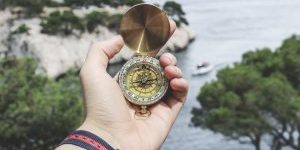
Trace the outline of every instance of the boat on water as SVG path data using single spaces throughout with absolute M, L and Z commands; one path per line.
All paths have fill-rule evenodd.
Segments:
M 201 63 L 196 65 L 192 73 L 192 75 L 202 75 L 206 74 L 210 72 L 214 69 L 214 65 L 211 64 L 207 62 L 203 62 Z

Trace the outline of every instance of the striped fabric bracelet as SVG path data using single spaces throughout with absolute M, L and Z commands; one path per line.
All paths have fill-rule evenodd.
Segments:
M 78 146 L 87 150 L 114 150 L 109 144 L 99 137 L 92 133 L 87 131 L 82 130 L 78 130 L 71 133 L 71 134 L 64 139 L 60 145 L 66 144 L 70 144 Z

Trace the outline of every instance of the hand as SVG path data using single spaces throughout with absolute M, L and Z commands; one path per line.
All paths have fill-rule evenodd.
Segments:
M 187 81 L 183 79 L 181 71 L 176 65 L 176 59 L 172 54 L 166 53 L 160 57 L 160 62 L 164 69 L 166 76 L 170 81 L 171 92 L 168 94 L 167 98 L 152 106 L 149 109 L 152 113 L 150 117 L 144 120 L 137 120 L 134 116 L 135 110 L 132 105 L 128 103 L 124 97 L 115 77 L 113 79 L 106 71 L 109 59 L 119 52 L 124 44 L 124 43 L 120 35 L 110 40 L 92 44 L 88 55 L 85 62 L 80 72 L 81 81 L 83 92 L 86 115 L 86 119 L 79 129 L 86 130 L 98 135 L 114 147 L 123 150 L 152 150 L 159 149 L 165 140 L 174 122 L 186 99 L 188 89 L 188 85 Z M 176 26 L 174 22 L 170 20 L 171 26 L 170 36 L 175 30 Z M 59 148 L 68 147 L 74 149 L 75 146 L 69 145 L 64 145 Z

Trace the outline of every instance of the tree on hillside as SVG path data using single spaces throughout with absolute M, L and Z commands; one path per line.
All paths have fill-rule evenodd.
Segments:
M 249 65 L 253 66 L 257 70 L 264 76 L 266 77 L 271 75 L 271 74 L 275 72 L 279 72 L 282 67 L 283 63 L 282 59 L 279 57 L 277 52 L 272 52 L 272 50 L 267 48 L 264 48 L 256 51 L 252 51 L 248 52 L 243 55 L 242 64 Z
M 41 24 L 42 28 L 41 32 L 43 33 L 52 34 L 58 34 L 69 35 L 77 31 L 80 33 L 84 32 L 85 28 L 83 23 L 82 22 L 79 17 L 78 17 L 71 11 L 65 11 L 62 13 L 58 11 L 54 11 L 56 12 L 53 12 L 47 17 L 43 19 Z
M 27 32 L 31 29 L 25 24 L 21 24 L 16 30 L 12 31 L 12 34 L 20 34 L 25 33 L 30 34 Z
M 67 6 L 81 7 L 84 6 L 84 7 L 93 6 L 102 7 L 103 5 L 107 5 L 113 7 L 124 6 L 122 5 L 132 6 L 141 3 L 145 2 L 142 0 L 64 0 L 64 4 Z
M 68 6 L 79 7 L 85 6 L 85 7 L 93 5 L 96 6 L 101 7 L 105 2 L 109 2 L 109 0 L 64 0 L 64 5 Z
M 218 80 L 206 85 L 202 88 L 201 92 L 197 99 L 198 99 L 201 104 L 202 108 L 200 109 L 194 109 L 193 112 L 194 116 L 192 120 L 195 126 L 199 126 L 210 129 L 216 132 L 219 132 L 227 136 L 241 141 L 246 138 L 256 147 L 256 150 L 259 150 L 262 136 L 269 130 L 268 124 L 261 115 L 257 106 L 258 101 L 252 101 L 251 99 L 247 99 L 246 94 L 250 94 L 254 88 L 263 80 L 261 76 L 258 72 L 254 71 L 252 67 L 242 66 L 236 66 L 236 69 L 229 68 L 222 70 L 218 75 Z
M 163 9 L 166 11 L 168 15 L 172 17 L 172 19 L 176 22 L 177 26 L 180 26 L 182 22 L 183 23 L 187 25 L 189 24 L 186 18 L 185 17 L 185 13 L 182 8 L 180 4 L 174 1 L 168 1 L 163 5 Z
M 299 78 L 290 72 L 297 73 L 299 66 L 298 61 L 300 57 L 300 40 L 294 36 L 284 42 L 282 46 L 273 52 L 269 49 L 264 49 L 253 52 L 249 52 L 243 55 L 242 62 L 236 64 L 231 68 L 226 68 L 218 72 L 216 80 L 203 86 L 197 98 L 202 108 L 194 108 L 192 112 L 193 116 L 192 121 L 194 125 L 209 129 L 215 132 L 221 133 L 226 136 L 244 142 L 246 138 L 255 146 L 256 150 L 260 150 L 260 144 L 262 136 L 267 135 L 271 136 L 273 140 L 270 143 L 271 150 L 279 150 L 286 146 L 296 149 L 300 149 L 300 119 L 299 115 L 300 111 L 300 94 L 297 82 Z
M 122 18 L 122 14 L 115 14 L 111 15 L 106 12 L 104 12 L 94 11 L 86 15 L 85 19 L 87 31 L 91 33 L 95 31 L 96 28 L 100 25 L 107 27 L 112 30 L 115 31 L 117 31 Z
M 281 47 L 277 50 L 281 57 L 282 57 L 283 65 L 281 69 L 281 72 L 283 72 L 294 87 L 300 90 L 300 47 L 300 36 L 297 36 L 295 35 L 290 38 L 284 41 Z
M 42 12 L 45 5 L 49 5 L 53 2 L 50 0 L 3 0 L 3 7 L 14 7 L 18 6 L 19 7 L 23 7 L 25 12 L 26 16 L 31 16 L 36 15 Z
M 144 1 L 142 0 L 125 0 L 124 4 L 129 6 L 133 6 L 137 4 L 144 3 Z
M 72 71 L 68 72 L 65 76 L 55 80 L 36 74 L 37 63 L 32 59 L 25 59 L 5 58 L 0 60 L 0 134 L 0 150 L 43 150 L 52 149 L 67 135 L 79 125 L 82 120 L 82 103 L 80 89 L 79 79 L 76 72 Z
M 86 15 L 85 20 L 86 18 L 86 26 L 89 33 L 94 32 L 94 31 L 98 25 L 103 25 L 103 26 L 105 25 L 107 20 L 108 20 L 109 16 L 107 12 L 102 12 L 94 11 Z

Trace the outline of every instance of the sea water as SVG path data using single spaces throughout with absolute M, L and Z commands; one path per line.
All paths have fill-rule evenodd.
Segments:
M 214 79 L 217 70 L 241 60 L 242 54 L 249 50 L 266 47 L 275 48 L 281 44 L 282 40 L 294 34 L 300 34 L 300 0 L 181 0 L 176 2 L 181 3 L 192 30 L 194 30 L 197 36 L 195 41 L 190 45 L 186 51 L 177 54 L 178 62 L 178 66 L 182 68 L 185 77 L 190 82 L 190 90 L 188 95 L 188 99 L 183 109 L 173 127 L 170 134 L 162 147 L 162 150 L 251 150 L 255 148 L 252 145 L 242 144 L 236 141 L 230 140 L 221 135 L 205 129 L 190 127 L 191 111 L 192 107 L 200 107 L 196 99 L 202 85 Z M 206 75 L 202 76 L 192 77 L 191 75 L 194 65 L 203 61 L 207 61 L 217 66 L 216 70 Z M 262 149 L 267 150 L 269 142 L 266 137 L 262 143 Z M 158 2 L 153 0 L 148 0 L 148 2 Z M 163 4 L 165 1 L 159 1 L 159 4 Z

